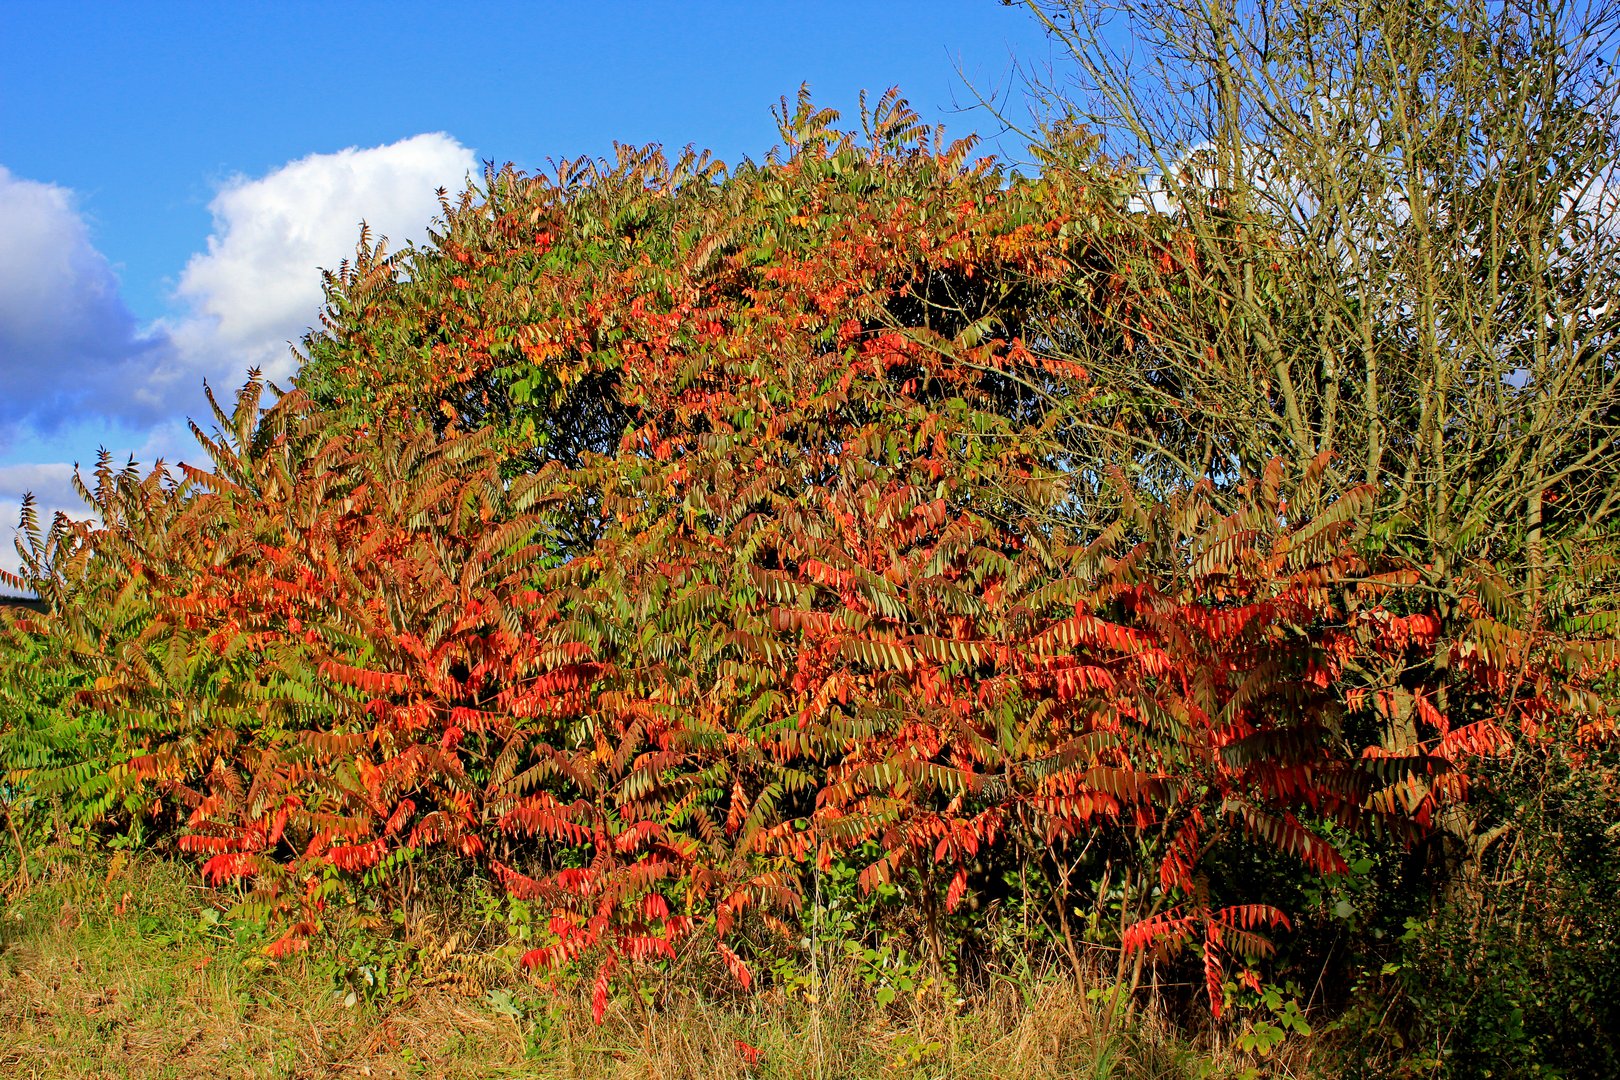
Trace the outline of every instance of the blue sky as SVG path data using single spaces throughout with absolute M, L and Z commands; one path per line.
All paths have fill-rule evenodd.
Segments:
M 854 117 L 857 92 L 898 85 L 925 117 L 959 133 L 997 134 L 995 118 L 972 106 L 974 90 L 1006 90 L 1014 60 L 1044 64 L 1050 47 L 1028 13 L 987 0 L 918 2 L 460 3 L 38 2 L 7 0 L 0 13 L 0 542 L 8 537 L 22 488 L 65 506 L 68 466 L 91 459 L 98 445 L 144 458 L 188 452 L 182 420 L 202 412 L 201 380 L 229 386 L 255 361 L 284 376 L 290 369 L 286 343 L 314 320 L 319 300 L 317 270 L 351 252 L 361 216 L 399 241 L 420 236 L 434 209 L 433 186 L 456 185 L 486 157 L 536 168 L 549 158 L 608 152 L 614 141 L 707 147 L 727 161 L 763 154 L 775 141 L 770 106 L 808 81 L 817 100 Z

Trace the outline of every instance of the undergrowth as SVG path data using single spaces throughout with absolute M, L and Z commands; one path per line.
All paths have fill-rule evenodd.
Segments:
M 986 991 L 961 994 L 926 972 L 885 982 L 862 974 L 863 955 L 819 974 L 813 987 L 787 978 L 752 996 L 689 979 L 619 988 L 600 1025 L 592 1022 L 589 981 L 545 985 L 515 962 L 521 942 L 490 948 L 501 933 L 472 900 L 412 906 L 408 917 L 342 916 L 307 952 L 279 961 L 266 958 L 264 930 L 229 918 L 221 894 L 200 885 L 195 871 L 173 861 L 116 854 L 57 858 L 25 885 L 19 875 L 0 912 L 0 1074 L 10 1077 L 484 1077 L 769 1077 L 1204 1078 L 1305 1075 L 1237 1051 L 1192 1044 L 1149 1008 L 1110 1019 L 1104 982 L 1087 987 L 1055 974 L 996 980 Z

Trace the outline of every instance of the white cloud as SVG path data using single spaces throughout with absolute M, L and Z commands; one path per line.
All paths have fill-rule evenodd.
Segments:
M 81 407 L 150 420 L 150 413 L 127 402 L 121 389 L 129 380 L 164 364 L 170 351 L 165 335 L 143 333 L 121 297 L 117 277 L 108 261 L 94 246 L 71 191 L 55 185 L 22 179 L 0 166 L 0 436 L 8 425 L 26 422 L 48 430 Z
M 298 159 L 260 178 L 236 177 L 212 201 L 213 233 L 182 270 L 176 294 L 183 313 L 143 327 L 123 301 L 113 267 L 95 247 L 70 189 L 16 177 L 0 166 L 0 448 L 24 426 L 45 433 L 93 415 L 136 430 L 207 415 L 200 386 L 206 377 L 226 402 L 252 366 L 283 384 L 292 372 L 291 345 L 317 322 L 322 298 L 319 273 L 353 254 L 362 219 L 395 250 L 424 236 L 439 207 L 435 191 L 442 186 L 458 192 L 477 163 L 473 152 L 444 133 L 429 133 L 374 148 L 353 148 Z
M 388 236 L 392 250 L 423 237 L 438 208 L 437 187 L 459 191 L 476 164 L 474 153 L 446 134 L 432 132 L 371 149 L 350 149 L 296 160 L 259 179 L 235 178 L 211 202 L 215 225 L 205 251 L 192 257 L 182 273 L 176 295 L 191 308 L 191 314 L 170 327 L 187 375 L 204 374 L 234 387 L 248 367 L 259 366 L 273 381 L 284 382 L 293 370 L 290 348 L 317 319 L 321 302 L 319 268 L 333 268 L 353 254 L 361 220 L 367 221 L 374 236 Z
M 477 164 L 474 153 L 446 134 L 432 132 L 374 148 L 352 148 L 296 160 L 260 178 L 236 177 L 212 201 L 213 233 L 182 270 L 176 294 L 183 313 L 143 327 L 124 302 L 113 266 L 95 247 L 72 190 L 20 178 L 0 166 L 0 451 L 91 459 L 95 444 L 77 445 L 84 437 L 131 449 L 140 462 L 202 457 L 184 426 L 189 415 L 207 429 L 213 426 L 201 389 L 206 377 L 225 407 L 250 366 L 281 383 L 293 372 L 290 348 L 317 321 L 322 298 L 319 273 L 353 254 L 362 219 L 395 250 L 423 237 L 438 210 L 437 188 L 459 191 Z M 34 491 L 44 522 L 58 509 L 77 517 L 86 511 L 70 485 L 71 464 L 0 464 L 0 567 L 16 569 L 12 547 L 23 491 Z
M 82 502 L 72 485 L 73 466 L 66 463 L 0 465 L 0 499 L 7 499 L 20 504 L 21 496 L 27 492 L 32 492 L 42 505 L 57 509 L 82 508 Z

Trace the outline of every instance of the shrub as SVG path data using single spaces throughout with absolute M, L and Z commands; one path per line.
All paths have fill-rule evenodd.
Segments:
M 1079 964 L 1069 913 L 1080 897 L 1112 911 L 1120 977 L 1133 985 L 1150 957 L 1190 952 L 1217 1014 L 1232 978 L 1260 991 L 1255 968 L 1289 917 L 1232 867 L 1232 851 L 1258 847 L 1326 875 L 1344 870 L 1340 836 L 1413 837 L 1468 794 L 1470 761 L 1552 721 L 1585 716 L 1613 654 L 1579 640 L 1514 632 L 1474 599 L 1468 635 L 1445 638 L 1410 566 L 1370 559 L 1357 543 L 1372 488 L 1322 494 L 1329 459 L 1268 468 L 1220 498 L 1209 481 L 1163 491 L 1132 482 L 1121 463 L 1077 457 L 1078 434 L 1105 416 L 1085 372 L 1022 335 L 1031 311 L 1062 303 L 1079 319 L 1132 300 L 1113 264 L 1133 252 L 1121 172 L 1100 165 L 1012 177 L 931 136 L 891 97 L 854 137 L 805 102 L 783 113 L 784 154 L 730 173 L 627 151 L 614 169 L 565 168 L 553 181 L 494 173 L 486 199 L 464 198 L 433 247 L 393 263 L 373 250 L 331 281 L 331 319 L 295 389 L 264 409 L 257 378 L 199 439 L 210 467 L 99 472 L 89 496 L 98 523 L 30 529 L 25 583 L 51 603 L 11 629 L 4 664 L 46 656 L 56 696 L 32 701 L 25 680 L 3 680 L 7 774 L 40 806 L 62 766 L 96 778 L 76 817 L 172 834 L 212 881 L 250 886 L 248 905 L 285 930 L 271 951 L 300 948 L 335 898 L 480 870 L 546 918 L 528 964 L 589 966 L 598 1015 L 624 966 L 670 962 L 697 940 L 745 988 L 753 958 L 791 940 L 810 874 L 858 857 L 863 889 L 903 880 L 936 956 L 949 915 L 966 900 L 1006 889 L 1006 867 L 1092 858 L 1100 887 L 1046 878 L 1060 936 Z M 1446 686 L 1411 677 L 1414 657 L 1444 654 Z M 41 729 L 67 763 L 29 756 Z

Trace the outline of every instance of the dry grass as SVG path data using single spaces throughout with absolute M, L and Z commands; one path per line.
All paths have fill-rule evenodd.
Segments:
M 878 1007 L 852 978 L 830 977 L 816 1002 L 772 992 L 730 1002 L 707 1001 L 696 989 L 651 1006 L 629 991 L 614 1001 L 602 1026 L 595 1025 L 581 997 L 545 990 L 486 953 L 456 954 L 453 940 L 415 953 L 409 985 L 377 1002 L 346 1005 L 337 942 L 319 942 L 309 954 L 278 966 L 263 959 L 252 936 L 209 922 L 207 898 L 180 867 L 154 862 L 64 868 L 0 908 L 0 1076 L 20 1078 L 256 1078 L 399 1077 L 684 1078 L 714 1080 L 751 1077 L 1034 1078 L 1183 1078 L 1241 1076 L 1245 1062 L 1200 1053 L 1148 1017 L 1106 1031 L 1099 1005 L 1066 980 L 1002 985 L 989 997 L 964 1003 L 933 992 Z

